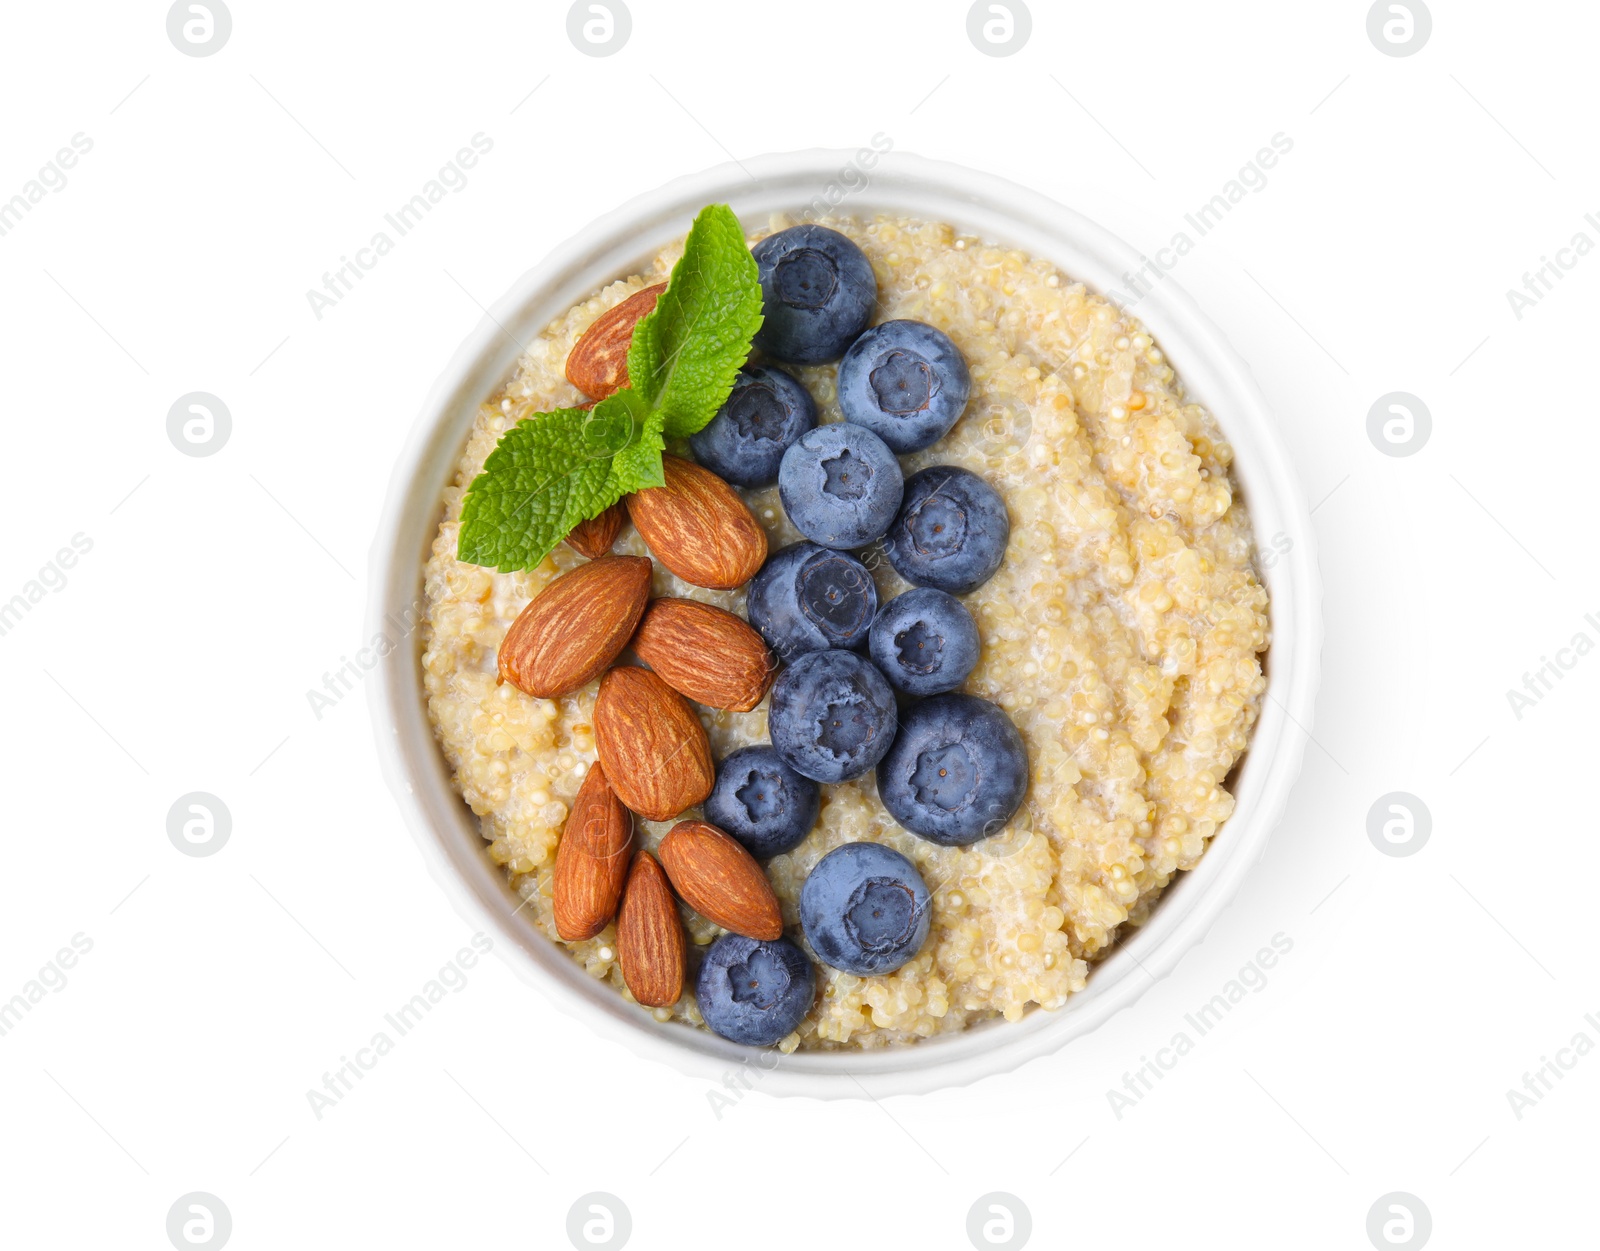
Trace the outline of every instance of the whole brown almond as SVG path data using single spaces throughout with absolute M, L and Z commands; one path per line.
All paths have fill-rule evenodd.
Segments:
M 780 905 L 762 868 L 747 849 L 719 828 L 704 821 L 689 820 L 678 823 L 661 841 L 657 853 L 676 892 L 688 905 L 719 926 L 753 939 L 768 941 L 782 937 L 783 926 Z
M 709 796 L 715 780 L 709 744 L 704 728 L 687 702 L 658 675 L 640 667 L 628 666 L 611 669 L 602 680 L 595 700 L 593 722 L 598 753 L 611 783 L 624 805 L 648 819 L 662 821 L 672 819 Z
M 637 1002 L 648 1007 L 672 1007 L 682 994 L 685 965 L 685 938 L 677 906 L 665 872 L 648 852 L 641 850 L 635 853 L 617 917 L 617 953 L 624 981 Z
M 629 515 L 654 556 L 676 575 L 691 584 L 713 589 L 732 589 L 744 584 L 763 566 L 768 550 L 766 534 L 742 499 L 726 481 L 702 467 L 667 454 L 663 458 L 665 486 L 645 489 L 627 497 Z
M 619 534 L 626 515 L 624 506 L 619 500 L 596 517 L 579 523 L 566 537 L 566 543 L 581 555 L 592 560 L 609 553 Z
M 498 676 L 531 696 L 553 698 L 576 691 L 604 671 L 622 650 L 634 632 L 648 602 L 652 572 L 652 561 L 642 557 L 603 555 L 554 579 L 524 608 L 507 633 L 498 652 Z
M 707 707 L 748 712 L 760 702 L 775 676 L 776 666 L 760 634 L 736 615 L 718 607 L 686 599 L 658 598 L 649 605 L 632 643 L 636 654 L 679 693 Z
M 616 913 L 627 875 L 634 820 L 608 782 L 601 763 L 595 761 L 581 785 L 559 843 L 553 874 L 553 911 L 558 937 L 570 942 L 593 938 L 601 932 Z
M 595 400 L 603 399 L 629 385 L 627 357 L 635 325 L 652 311 L 666 283 L 646 287 L 605 312 L 585 331 L 569 354 L 565 369 L 568 382 Z

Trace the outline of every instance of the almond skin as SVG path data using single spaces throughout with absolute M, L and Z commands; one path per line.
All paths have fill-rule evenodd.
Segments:
M 603 555 L 554 579 L 523 610 L 506 634 L 498 653 L 499 678 L 531 696 L 553 698 L 576 691 L 604 671 L 628 643 L 647 605 L 652 574 L 652 561 L 641 557 Z
M 601 681 L 594 707 L 593 721 L 598 754 L 610 781 L 624 805 L 648 819 L 662 821 L 674 818 L 709 796 L 715 781 L 709 743 L 704 729 L 689 704 L 658 675 L 643 668 L 629 666 L 611 669 Z
M 722 830 L 702 820 L 678 822 L 659 844 L 658 855 L 678 895 L 696 911 L 723 928 L 756 940 L 769 941 L 782 937 L 783 926 L 780 906 L 762 867 L 744 847 Z
M 567 379 L 576 388 L 594 400 L 606 398 L 629 384 L 627 357 L 635 325 L 652 311 L 666 284 L 662 283 L 645 288 L 603 313 L 582 335 L 570 353 L 565 368 Z
M 656 559 L 685 581 L 710 589 L 733 589 L 744 584 L 762 567 L 768 551 L 766 534 L 744 502 L 728 483 L 704 468 L 674 456 L 663 455 L 664 487 L 648 488 L 627 497 L 629 515 Z
M 634 855 L 617 920 L 617 952 L 624 981 L 635 1000 L 646 1007 L 672 1007 L 682 994 L 685 965 L 685 937 L 677 906 L 665 872 L 649 853 L 641 850 Z
M 609 553 L 619 534 L 626 515 L 624 505 L 619 501 L 594 518 L 579 523 L 566 538 L 566 543 L 585 558 L 592 560 Z
M 602 766 L 597 761 L 590 769 L 579 790 L 559 844 L 553 874 L 553 911 L 558 936 L 569 943 L 594 937 L 602 931 L 616 913 L 626 880 L 633 834 L 633 818 L 610 787 Z
M 651 601 L 632 643 L 636 654 L 679 693 L 705 706 L 748 713 L 761 701 L 776 674 L 776 666 L 760 634 L 738 616 L 715 606 L 684 599 L 662 598 Z

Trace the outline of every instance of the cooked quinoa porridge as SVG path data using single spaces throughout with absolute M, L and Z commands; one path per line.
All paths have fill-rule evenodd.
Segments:
M 915 863 L 933 897 L 930 936 L 914 958 L 891 974 L 859 978 L 818 962 L 816 1005 L 780 1048 L 884 1047 L 1064 1005 L 1126 926 L 1139 926 L 1176 872 L 1194 867 L 1235 804 L 1223 782 L 1246 746 L 1265 686 L 1259 657 L 1270 641 L 1267 596 L 1253 566 L 1251 522 L 1230 478 L 1231 450 L 1209 411 L 1185 399 L 1181 382 L 1141 324 L 1051 265 L 934 223 L 889 217 L 824 221 L 860 245 L 876 274 L 880 300 L 873 320 L 920 319 L 947 333 L 967 358 L 973 387 L 965 414 L 935 446 L 900 458 L 907 474 L 937 462 L 975 471 L 1002 493 L 1012 524 L 1000 570 L 964 600 L 980 627 L 981 657 L 962 690 L 1000 704 L 1024 736 L 1032 778 L 1025 802 L 1003 832 L 967 847 L 941 847 L 901 828 L 879 802 L 873 774 L 823 788 L 820 819 L 799 847 L 766 863 L 789 932 L 796 934 L 800 885 L 827 851 L 852 840 L 885 843 Z M 549 325 L 522 356 L 508 384 L 480 408 L 426 566 L 422 664 L 431 720 L 462 795 L 480 820 L 489 853 L 527 903 L 521 914 L 556 942 L 551 883 L 557 845 L 577 791 L 596 756 L 593 711 L 597 681 L 562 699 L 536 699 L 496 680 L 496 652 L 519 611 L 553 579 L 584 561 L 564 544 L 530 571 L 504 574 L 456 560 L 461 497 L 502 435 L 527 415 L 583 402 L 562 369 L 577 338 L 605 311 L 669 274 L 680 244 L 658 256 L 651 271 L 612 284 Z M 697 708 L 717 758 L 768 739 L 766 699 L 748 714 Z M 657 1019 L 701 1024 L 693 991 L 694 956 L 723 931 L 685 908 L 691 975 L 675 1007 L 652 1009 Z M 613 923 L 592 940 L 563 944 L 586 970 L 624 994 Z M 774 549 L 797 540 L 773 487 L 743 493 Z M 743 615 L 745 594 L 692 587 L 656 563 L 652 593 L 709 602 Z M 839 422 L 834 365 L 788 367 L 815 396 L 821 423 Z M 886 561 L 866 556 L 883 602 L 908 588 Z M 652 851 L 673 823 L 638 820 L 638 845 Z M 615 544 L 618 554 L 650 555 L 631 526 Z M 750 242 L 794 224 L 778 216 Z

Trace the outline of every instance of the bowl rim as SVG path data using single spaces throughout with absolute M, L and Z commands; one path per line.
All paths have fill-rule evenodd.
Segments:
M 369 561 L 368 631 L 381 653 L 367 695 L 383 775 L 430 872 L 464 921 L 491 935 L 503 960 L 560 1008 L 646 1058 L 716 1082 L 755 1065 L 764 1092 L 825 1098 L 920 1093 L 1003 1073 L 1083 1036 L 1132 1003 L 1201 943 L 1264 850 L 1301 767 L 1320 677 L 1321 593 L 1312 526 L 1301 486 L 1248 366 L 1181 288 L 1167 277 L 1138 301 L 1137 314 L 1182 378 L 1188 394 L 1209 407 L 1234 449 L 1234 476 L 1248 501 L 1259 554 L 1267 535 L 1277 558 L 1259 571 L 1268 587 L 1273 635 L 1260 714 L 1233 780 L 1237 810 L 1214 836 L 1199 864 L 1171 882 L 1145 922 L 1094 967 L 1087 987 L 1053 1012 L 1034 1007 L 1018 1022 L 992 1021 L 914 1044 L 866 1050 L 776 1052 L 742 1047 L 680 1023 L 664 1025 L 585 972 L 556 944 L 516 917 L 522 905 L 499 868 L 491 864 L 475 818 L 450 784 L 450 772 L 428 721 L 419 667 L 423 568 L 442 513 L 441 498 L 481 402 L 503 380 L 528 339 L 579 300 L 619 277 L 640 271 L 708 202 L 729 202 L 748 226 L 777 211 L 822 208 L 851 216 L 893 211 L 943 222 L 1054 262 L 1067 275 L 1106 295 L 1145 262 L 1141 254 L 1072 209 L 1006 179 L 955 164 L 875 147 L 774 153 L 681 176 L 599 217 L 518 278 L 457 348 L 420 409 L 393 471 Z

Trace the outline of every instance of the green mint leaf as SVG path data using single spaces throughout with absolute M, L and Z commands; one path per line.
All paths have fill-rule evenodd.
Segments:
M 711 205 L 696 216 L 681 257 L 654 311 L 636 325 L 627 359 L 633 384 L 589 409 L 561 409 L 519 422 L 503 436 L 463 500 L 457 555 L 460 560 L 508 572 L 535 567 L 579 522 L 596 516 L 627 493 L 665 485 L 662 459 L 667 439 L 684 437 L 706 426 L 727 398 L 763 318 L 757 267 L 736 217 L 727 205 Z
M 698 214 L 687 237 L 685 248 L 654 310 L 636 326 L 628 355 L 630 382 L 648 404 L 663 414 L 663 431 L 667 437 L 684 437 L 703 428 L 715 415 L 733 387 L 737 371 L 748 358 L 752 338 L 762 323 L 762 300 L 757 267 L 735 213 L 726 205 L 709 205 Z
M 592 410 L 562 409 L 523 420 L 505 434 L 470 487 L 462 505 L 457 559 L 507 572 L 535 567 L 581 521 L 598 514 L 620 497 L 612 476 L 614 454 L 639 437 L 630 405 L 607 402 Z
M 596 413 L 615 402 L 619 417 L 625 412 L 630 432 L 629 439 L 612 458 L 612 481 L 617 493 L 616 497 L 650 487 L 665 485 L 662 458 L 665 447 L 663 410 L 649 406 L 639 394 L 630 388 L 618 392 L 596 408 Z

